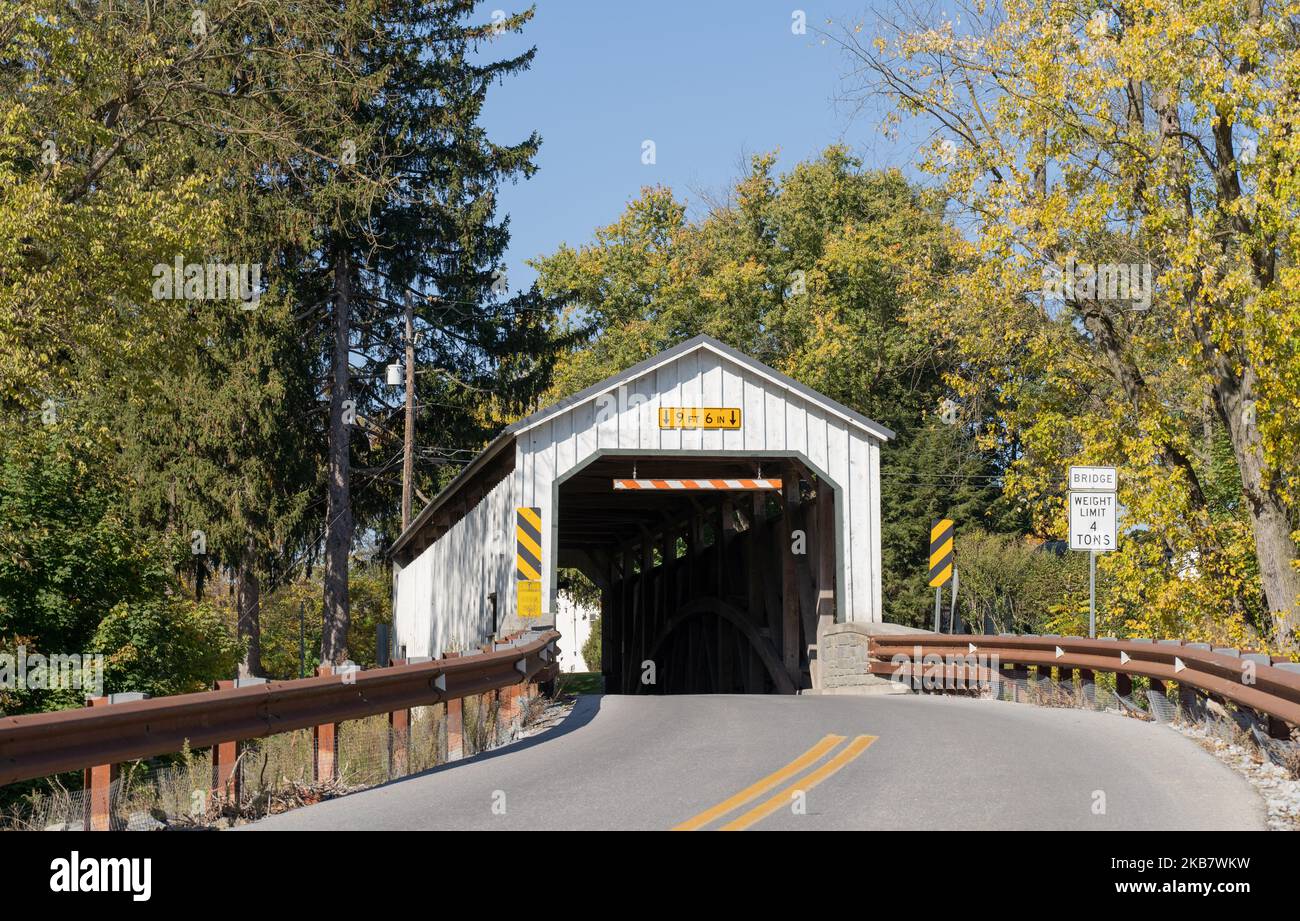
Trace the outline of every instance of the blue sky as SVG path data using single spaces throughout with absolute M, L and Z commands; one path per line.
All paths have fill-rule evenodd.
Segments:
M 835 102 L 845 64 L 838 50 L 816 33 L 830 19 L 862 18 L 869 0 L 816 3 L 763 0 L 650 0 L 537 0 L 536 16 L 522 35 L 504 35 L 483 51 L 499 57 L 537 46 L 534 67 L 491 89 L 483 124 L 498 142 L 515 142 L 536 129 L 544 140 L 534 178 L 502 187 L 499 207 L 510 215 L 512 239 L 506 262 L 511 289 L 526 287 L 535 277 L 525 260 L 554 251 L 563 241 L 576 246 L 589 240 L 595 228 L 612 222 L 645 185 L 664 184 L 696 206 L 699 191 L 723 192 L 737 176 L 744 156 L 779 148 L 782 170 L 838 141 L 848 144 L 871 166 L 910 166 L 915 146 L 888 141 L 879 133 L 879 111 L 856 115 Z M 807 34 L 792 34 L 792 12 L 800 8 L 807 14 Z M 642 142 L 655 141 L 657 163 L 642 164 Z M 479 11 L 488 20 L 495 9 L 514 10 L 497 0 L 488 0 Z

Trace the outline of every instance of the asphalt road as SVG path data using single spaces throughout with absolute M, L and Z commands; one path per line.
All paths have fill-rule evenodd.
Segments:
M 670 829 L 685 824 L 702 829 L 1075 829 L 1263 829 L 1265 805 L 1247 782 L 1186 738 L 1166 727 L 1102 713 L 967 699 L 901 695 L 868 697 L 768 696 L 582 697 L 566 721 L 540 736 L 404 780 L 264 820 L 249 829 L 337 830 Z

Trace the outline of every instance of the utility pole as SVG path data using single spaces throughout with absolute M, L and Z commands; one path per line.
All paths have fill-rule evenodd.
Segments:
M 401 525 L 404 532 L 409 525 L 411 520 L 413 483 L 415 424 L 414 414 L 415 402 L 415 350 L 413 304 L 411 292 L 407 291 L 405 299 L 405 418 L 401 513 Z

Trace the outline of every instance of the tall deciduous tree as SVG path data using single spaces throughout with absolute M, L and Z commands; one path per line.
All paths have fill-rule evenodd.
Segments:
M 353 119 L 356 99 L 374 95 L 383 78 L 350 62 L 347 49 L 367 42 L 377 4 L 328 2 L 86 3 L 29 0 L 0 22 L 0 76 L 6 88 L 0 159 L 0 223 L 8 249 L 0 253 L 0 339 L 10 346 L 0 364 L 6 404 L 29 413 L 43 402 L 85 418 L 92 414 L 115 432 L 130 466 L 133 508 L 146 527 L 197 542 L 200 580 L 208 560 L 230 568 L 236 576 L 239 632 L 246 642 L 245 673 L 257 672 L 258 598 L 263 581 L 280 579 L 302 543 L 306 491 L 313 483 L 311 362 L 317 342 L 295 336 L 296 308 L 285 297 L 299 292 L 303 258 L 338 214 L 378 195 L 379 179 L 347 175 L 345 140 L 364 145 L 367 131 Z M 219 265 L 258 271 L 278 292 L 252 308 L 207 289 Z M 169 276 L 176 263 L 199 268 L 197 283 Z
M 348 114 L 322 86 L 348 97 L 366 93 L 358 71 L 348 71 L 331 52 L 335 44 L 368 29 L 369 3 L 295 2 L 120 3 L 109 0 L 17 0 L 0 11 L 0 399 L 6 412 L 31 411 L 45 402 L 74 399 L 86 390 L 114 386 L 142 395 L 164 366 L 183 367 L 206 334 L 201 312 L 153 294 L 154 267 L 180 255 L 188 263 L 234 241 L 222 231 L 240 220 L 239 196 L 312 169 L 314 162 L 339 156 L 327 142 L 333 132 L 363 136 L 347 125 Z M 282 230 L 302 235 L 316 227 L 299 208 L 280 216 Z M 338 193 L 318 187 L 319 198 L 328 201 Z
M 968 359 L 963 385 L 997 403 L 1004 430 L 1027 449 L 1011 482 L 1057 532 L 1063 530 L 1062 468 L 1071 461 L 1119 462 L 1128 523 L 1150 527 L 1109 565 L 1130 570 L 1131 610 L 1167 608 L 1171 617 L 1249 621 L 1262 608 L 1259 626 L 1280 646 L 1293 645 L 1300 618 L 1296 536 L 1300 473 L 1300 394 L 1296 372 L 1300 320 L 1294 212 L 1300 162 L 1295 136 L 1300 100 L 1295 88 L 1300 49 L 1300 6 L 1292 0 L 1244 0 L 1240 3 L 1134 0 L 1105 4 L 1015 0 L 961 4 L 961 17 L 932 19 L 927 8 L 875 25 L 852 24 L 838 33 L 861 83 L 851 94 L 881 93 L 897 105 L 895 119 L 919 115 L 937 130 L 924 162 L 972 221 L 969 254 L 978 266 L 952 278 L 951 332 Z M 1216 505 L 1205 481 L 1216 431 L 1225 434 L 1241 476 L 1240 494 L 1226 507 Z

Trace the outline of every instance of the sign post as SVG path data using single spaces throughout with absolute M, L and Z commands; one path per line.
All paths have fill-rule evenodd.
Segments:
M 941 631 L 942 595 L 943 586 L 952 579 L 954 565 L 953 561 L 954 529 L 954 522 L 947 518 L 934 521 L 931 530 L 930 552 L 929 561 L 929 586 L 936 588 L 935 603 L 935 620 L 934 629 L 937 634 Z
M 1118 485 L 1116 468 L 1072 466 L 1069 471 L 1070 549 L 1089 551 L 1089 637 L 1096 637 L 1095 583 L 1096 553 L 1114 551 L 1117 545 Z

